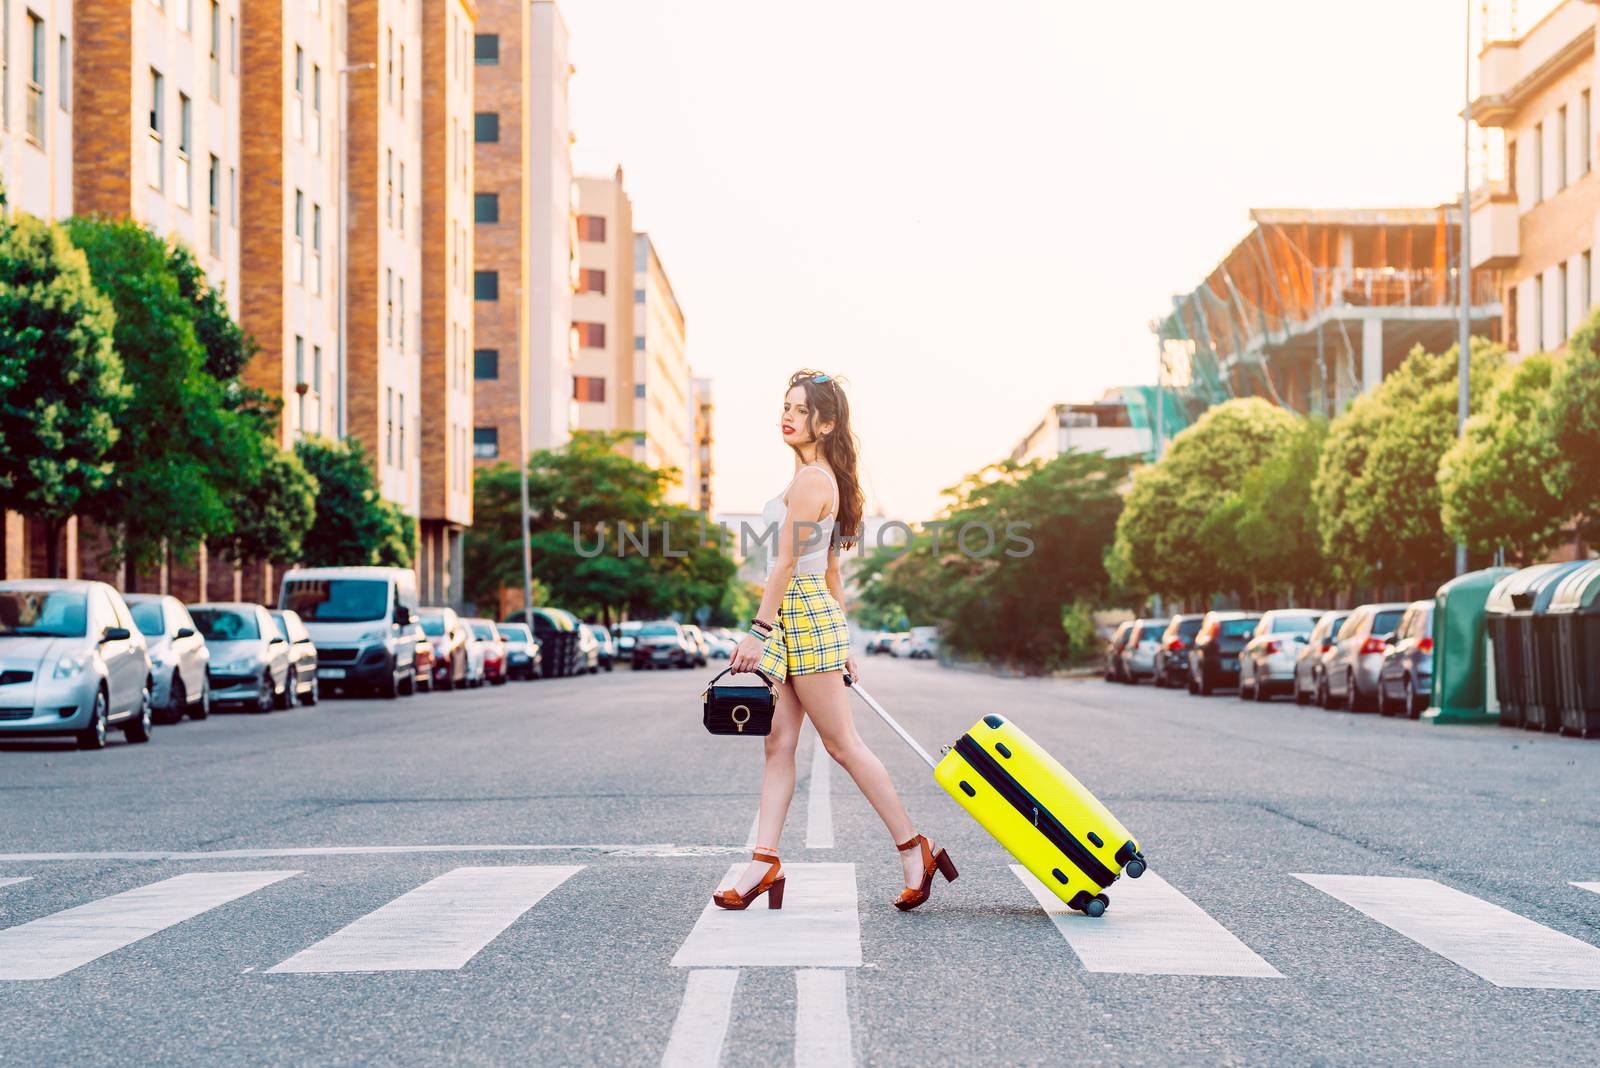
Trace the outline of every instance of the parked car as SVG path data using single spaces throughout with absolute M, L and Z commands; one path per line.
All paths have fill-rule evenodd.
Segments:
M 1220 687 L 1231 687 L 1238 684 L 1240 665 L 1239 657 L 1261 617 L 1259 613 L 1235 611 L 1213 611 L 1207 613 L 1196 636 L 1189 658 L 1189 690 L 1191 694 L 1208 695 Z
M 529 680 L 539 677 L 541 666 L 541 648 L 526 623 L 502 623 L 497 626 L 507 647 L 507 669 L 509 678 Z
M 318 677 L 318 657 L 317 650 L 308 630 L 295 612 L 287 609 L 269 613 L 278 632 L 290 645 L 290 681 L 287 691 L 287 703 L 290 707 L 299 701 L 307 705 L 317 705 L 320 695 L 320 683 Z
M 152 677 L 146 642 L 121 595 L 108 584 L 90 581 L 37 579 L 0 581 L 0 737 L 74 735 L 80 748 L 104 748 L 109 727 L 119 727 L 129 742 L 148 742 L 153 730 Z
M 1307 704 L 1315 699 L 1320 685 L 1327 658 L 1335 648 L 1337 633 L 1350 613 L 1344 610 L 1326 611 L 1320 618 L 1297 655 L 1292 686 L 1296 704 Z
M 1275 692 L 1289 693 L 1293 690 L 1295 671 L 1300 651 L 1305 645 L 1323 611 L 1308 609 L 1283 609 L 1266 611 L 1256 626 L 1249 641 L 1240 655 L 1239 698 L 1267 702 Z
M 191 605 L 189 611 L 209 650 L 209 682 L 214 707 L 240 706 L 258 713 L 270 712 L 274 707 L 287 708 L 289 700 L 289 643 L 277 630 L 267 610 L 261 605 L 239 602 L 215 602 Z
M 1104 660 L 1104 681 L 1124 681 L 1121 659 L 1121 651 L 1134 627 L 1135 620 L 1127 620 L 1118 625 L 1107 643 Z
M 682 631 L 689 644 L 694 660 L 694 666 L 705 666 L 709 658 L 709 651 L 704 639 L 703 633 L 697 625 L 689 623 L 679 624 Z
M 1189 650 L 1204 618 L 1204 614 L 1175 614 L 1169 621 L 1161 636 L 1155 662 L 1154 683 L 1159 688 L 1183 686 L 1188 678 L 1188 660 Z
M 467 629 L 455 611 L 448 607 L 422 607 L 418 614 L 419 631 L 430 641 L 432 649 L 433 688 L 447 690 L 466 685 L 469 674 L 467 643 Z
M 613 671 L 617 653 L 616 644 L 609 631 L 605 626 L 598 624 L 584 624 L 598 645 L 597 653 L 600 667 L 607 671 Z
M 932 659 L 937 657 L 939 649 L 938 626 L 919 626 L 911 628 L 909 632 L 909 648 L 908 655 L 912 658 Z
M 881 653 L 890 653 L 896 635 L 893 631 L 879 630 L 868 638 L 865 650 L 868 655 L 873 655 Z
M 1337 708 L 1347 704 L 1354 711 L 1370 710 L 1376 697 L 1379 671 L 1390 639 L 1408 607 L 1405 602 L 1361 605 L 1352 612 L 1338 632 L 1335 646 L 1325 662 L 1318 690 L 1318 705 L 1326 709 Z
M 1414 601 L 1404 615 L 1383 657 L 1379 675 L 1377 710 L 1384 715 L 1399 715 L 1416 719 L 1428 705 L 1431 697 L 1433 669 L 1433 622 L 1435 601 L 1431 599 Z
M 419 625 L 417 629 L 417 640 L 415 654 L 415 664 L 416 678 L 415 685 L 418 690 L 429 691 L 433 690 L 434 670 L 434 657 L 432 639 Z
M 720 628 L 716 633 L 708 633 L 706 637 L 708 646 L 708 655 L 715 659 L 730 659 L 733 652 L 737 646 L 737 642 Z
M 646 621 L 639 630 L 632 657 L 631 666 L 635 670 L 674 666 L 686 669 L 692 667 L 694 662 L 687 639 L 682 632 L 680 624 L 672 619 Z
M 895 636 L 889 650 L 891 656 L 898 658 L 909 658 L 911 654 L 911 638 L 909 632 L 899 632 Z
M 341 692 L 368 690 L 390 699 L 415 692 L 416 613 L 418 608 L 416 572 L 409 568 L 360 566 L 354 567 L 296 568 L 284 572 L 277 607 L 297 612 L 317 647 L 320 683 Z
M 616 640 L 617 654 L 619 658 L 631 661 L 635 641 L 642 622 L 635 620 L 630 620 L 611 625 Z
M 1119 678 L 1126 683 L 1135 684 L 1142 678 L 1154 676 L 1156 654 L 1160 648 L 1160 637 L 1169 621 L 1155 618 L 1134 620 L 1119 653 L 1120 669 Z
M 171 595 L 134 593 L 123 596 L 136 627 L 144 635 L 151 667 L 153 718 L 156 723 L 171 724 L 181 721 L 186 715 L 196 719 L 205 719 L 210 711 L 210 691 L 207 679 L 208 649 L 183 604 Z
M 482 681 L 494 685 L 504 685 L 508 680 L 508 663 L 506 646 L 493 620 L 474 617 L 465 621 L 482 648 Z

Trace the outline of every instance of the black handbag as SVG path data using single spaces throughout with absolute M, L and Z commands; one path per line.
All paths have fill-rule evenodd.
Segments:
M 711 734 L 765 736 L 770 734 L 776 699 L 776 688 L 762 671 L 751 669 L 761 679 L 763 684 L 736 685 L 732 684 L 717 685 L 717 680 L 730 672 L 731 668 L 725 668 L 714 677 L 702 693 L 704 726 Z

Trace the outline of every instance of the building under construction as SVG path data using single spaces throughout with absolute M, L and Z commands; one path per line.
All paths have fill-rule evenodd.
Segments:
M 1334 414 L 1397 367 L 1414 347 L 1440 352 L 1457 342 L 1460 312 L 1459 263 L 1460 207 L 1446 205 L 1433 208 L 1363 209 L 1259 209 L 1251 211 L 1251 229 L 1192 292 L 1174 297 L 1172 309 L 1155 326 L 1162 352 L 1162 387 L 1150 390 L 1136 416 L 1168 439 L 1208 406 L 1234 397 L 1261 396 L 1296 411 Z M 1474 335 L 1494 336 L 1501 324 L 1498 272 L 1481 268 L 1471 272 L 1471 320 Z

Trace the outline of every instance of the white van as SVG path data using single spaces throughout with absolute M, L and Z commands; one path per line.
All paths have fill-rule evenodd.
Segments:
M 290 569 L 283 575 L 278 608 L 297 612 L 316 645 L 319 686 L 343 692 L 366 690 L 390 698 L 415 692 L 418 594 L 415 572 L 408 568 L 362 566 Z
M 909 632 L 910 645 L 909 652 L 910 658 L 936 658 L 939 649 L 938 630 L 937 626 L 920 626 L 911 628 Z

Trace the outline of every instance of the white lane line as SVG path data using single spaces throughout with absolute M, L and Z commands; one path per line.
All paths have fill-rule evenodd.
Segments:
M 738 969 L 704 969 L 689 971 L 684 998 L 661 1061 L 663 1068 L 714 1068 L 719 1064 L 732 1012 L 733 998 L 739 975 Z
M 470 844 L 349 846 L 316 846 L 204 851 L 127 851 L 18 853 L 0 854 L 0 862 L 99 860 L 124 860 L 147 861 L 176 860 L 262 859 L 325 856 L 498 852 L 594 852 L 627 857 L 696 857 L 735 854 L 744 851 L 738 847 L 721 845 L 662 843 L 538 844 L 489 844 Z
M 32 877 L 0 877 L 0 887 L 16 884 L 22 882 L 27 881 Z
M 361 918 L 270 969 L 269 973 L 354 972 L 458 969 L 561 883 L 583 869 L 579 866 L 500 866 L 459 868 L 435 878 Z
M 703 968 L 754 967 L 860 967 L 861 946 L 854 864 L 838 863 L 803 863 L 784 866 L 786 893 L 782 910 L 769 909 L 765 894 L 743 912 L 722 909 L 709 902 L 671 962 L 674 967 Z M 731 885 L 744 865 L 731 867 L 722 885 Z
M 1151 870 L 1138 880 L 1121 879 L 1108 894 L 1113 903 L 1101 918 L 1091 918 L 1070 908 L 1021 865 L 1010 865 L 1014 873 L 1026 885 L 1088 971 L 1102 973 L 1283 978 L 1279 972 L 1191 900 Z
M 1574 881 L 1570 885 L 1595 893 L 1600 894 L 1600 882 L 1580 882 Z
M 847 973 L 842 971 L 808 969 L 796 971 L 797 1005 L 795 1028 L 795 1065 L 799 1068 L 837 1068 L 853 1064 L 851 1031 L 847 997 Z
M 0 931 L 0 980 L 30 980 L 55 978 L 96 959 L 233 900 L 300 873 L 296 871 L 243 871 L 184 874 L 91 902 Z
M 807 849 L 830 849 L 834 847 L 831 788 L 831 770 L 834 763 L 819 735 L 813 729 L 813 746 L 808 791 L 806 845 Z
M 1555 989 L 1600 989 L 1600 949 L 1485 901 L 1429 879 L 1307 874 L 1293 873 L 1303 881 L 1499 987 Z

